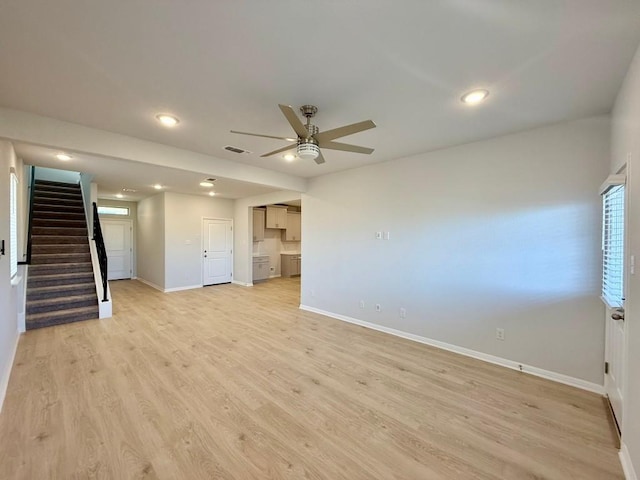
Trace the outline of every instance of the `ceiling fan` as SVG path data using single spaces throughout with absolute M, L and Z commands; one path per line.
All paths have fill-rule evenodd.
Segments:
M 376 127 L 374 121 L 368 120 L 321 132 L 318 127 L 310 123 L 317 112 L 317 107 L 312 105 L 304 105 L 299 108 L 306 120 L 306 124 L 302 123 L 291 106 L 279 104 L 281 111 L 297 135 L 297 139 L 290 137 L 282 137 L 244 132 L 231 130 L 232 133 L 284 140 L 295 142 L 287 146 L 262 155 L 260 157 L 266 157 L 295 148 L 298 156 L 303 159 L 313 159 L 318 165 L 326 162 L 319 148 L 366 154 L 371 154 L 374 149 L 332 141 L 338 138 L 350 135 Z

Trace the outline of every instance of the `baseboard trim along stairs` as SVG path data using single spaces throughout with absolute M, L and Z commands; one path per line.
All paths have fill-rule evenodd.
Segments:
M 391 328 L 379 325 L 343 315 L 300 304 L 299 309 L 323 315 L 332 318 L 364 327 L 449 351 L 497 365 L 571 386 L 599 394 L 604 395 L 604 386 L 573 377 L 506 359 L 428 338 Z
M 28 270 L 26 301 L 26 316 L 25 321 L 27 330 L 66 323 L 99 318 L 99 311 L 83 200 L 80 186 L 76 184 L 36 180 L 34 185 L 31 230 L 31 263 Z

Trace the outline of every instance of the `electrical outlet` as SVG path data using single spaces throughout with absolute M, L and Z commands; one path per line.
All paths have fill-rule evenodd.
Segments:
M 364 300 L 361 300 L 359 303 L 360 308 L 363 309 L 365 308 L 365 304 Z
M 380 312 L 381 310 L 381 305 L 379 304 L 375 304 L 375 310 L 376 312 Z
M 406 315 L 407 313 L 405 308 L 400 308 L 399 310 L 399 314 L 400 318 L 406 318 Z
M 505 340 L 505 330 L 502 328 L 496 328 L 496 339 L 503 341 Z
M 314 289 L 311 289 L 310 293 L 311 295 L 311 297 L 315 297 L 316 295 L 316 293 Z

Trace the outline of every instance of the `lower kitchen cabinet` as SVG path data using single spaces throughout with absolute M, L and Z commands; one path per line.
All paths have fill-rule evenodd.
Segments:
M 290 277 L 302 274 L 301 273 L 301 254 L 281 254 L 281 277 Z

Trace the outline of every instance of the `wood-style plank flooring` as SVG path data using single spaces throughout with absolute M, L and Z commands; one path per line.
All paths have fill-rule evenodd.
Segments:
M 329 480 L 416 479 L 623 479 L 602 399 L 597 395 L 303 311 L 298 306 L 299 279 L 275 279 L 250 288 L 230 284 L 164 294 L 136 281 L 112 282 L 114 318 L 64 325 L 26 332 L 21 338 L 0 422 L 0 479 L 114 479 L 145 478 L 172 479 L 325 479 Z

